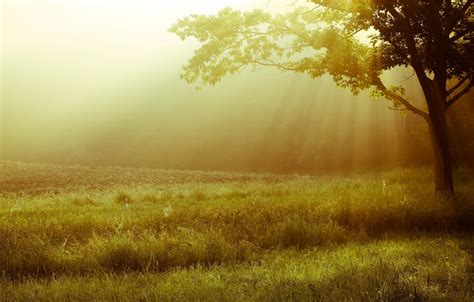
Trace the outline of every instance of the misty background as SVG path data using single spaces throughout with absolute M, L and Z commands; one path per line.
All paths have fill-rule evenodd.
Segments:
M 168 1 L 124 0 L 120 1 L 62 0 L 6 0 L 1 3 L 1 40 L 0 159 L 6 160 L 97 165 L 142 166 L 159 168 L 288 172 L 308 172 L 349 171 L 428 163 L 431 159 L 427 129 L 418 117 L 390 110 L 388 101 L 370 99 L 367 94 L 352 96 L 350 91 L 336 87 L 328 76 L 313 80 L 307 77 L 265 68 L 243 72 L 212 87 L 204 87 L 199 90 L 179 79 L 181 69 L 198 45 L 191 41 L 184 42 L 169 32 L 168 28 L 179 19 L 192 13 L 211 14 L 227 6 L 243 9 L 260 8 L 277 11 L 290 10 L 295 1 L 249 1 L 241 0 L 213 1 Z M 457 104 L 450 114 L 450 129 L 453 133 L 454 155 L 457 163 L 472 165 L 474 160 L 474 122 L 471 118 L 474 106 L 472 93 L 469 100 Z M 421 101 L 419 87 L 408 71 L 397 70 L 387 76 L 387 81 L 408 86 L 412 100 Z

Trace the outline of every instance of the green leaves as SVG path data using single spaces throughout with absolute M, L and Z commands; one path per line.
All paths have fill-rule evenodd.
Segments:
M 394 102 L 396 108 L 402 104 L 411 111 L 422 116 L 427 114 L 412 106 L 404 97 L 404 91 L 400 88 L 386 88 L 379 78 L 383 71 L 399 66 L 411 66 L 416 69 L 416 73 L 427 81 L 425 74 L 434 74 L 440 91 L 445 91 L 447 81 L 454 79 L 472 79 L 474 71 L 473 21 L 470 0 L 462 1 L 365 0 L 361 1 L 343 0 L 312 0 L 316 6 L 299 8 L 287 14 L 273 15 L 261 10 L 242 12 L 226 8 L 214 16 L 193 15 L 178 21 L 170 30 L 183 39 L 196 38 L 202 45 L 184 67 L 183 79 L 191 83 L 199 82 L 203 84 L 214 85 L 226 76 L 234 74 L 246 67 L 269 66 L 283 70 L 304 73 L 314 78 L 328 73 L 339 87 L 348 87 L 355 95 L 366 89 L 372 89 L 371 94 L 383 96 Z
M 260 65 L 271 66 L 284 70 L 288 70 L 307 74 L 312 77 L 318 77 L 326 73 L 330 74 L 338 85 L 349 88 L 356 94 L 370 85 L 370 75 L 374 73 L 368 69 L 366 63 L 370 48 L 356 40 L 343 26 L 347 21 L 347 14 L 334 11 L 315 9 L 300 8 L 288 14 L 274 16 L 261 10 L 256 10 L 248 12 L 239 12 L 228 8 L 221 11 L 215 16 L 200 16 L 194 15 L 180 20 L 170 30 L 183 39 L 192 37 L 197 39 L 202 45 L 184 67 L 183 78 L 190 83 L 199 82 L 210 85 L 214 85 L 224 77 L 238 72 L 246 66 L 254 67 Z

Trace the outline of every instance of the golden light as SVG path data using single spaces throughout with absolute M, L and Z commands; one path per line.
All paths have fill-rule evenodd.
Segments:
M 235 165 L 266 166 L 281 169 L 302 168 L 318 162 L 333 166 L 344 165 L 348 168 L 373 157 L 374 147 L 389 141 L 397 145 L 396 131 L 400 115 L 387 109 L 388 103 L 370 101 L 366 94 L 356 98 L 347 90 L 336 88 L 328 78 L 314 80 L 301 75 L 287 74 L 267 69 L 227 79 L 216 87 L 199 92 L 178 78 L 181 68 L 197 45 L 191 41 L 183 42 L 167 29 L 180 18 L 192 14 L 212 14 L 227 6 L 245 10 L 257 7 L 279 11 L 293 9 L 294 0 L 159 1 L 151 0 L 5 0 L 3 4 L 2 51 L 3 79 L 2 102 L 4 114 L 6 153 L 21 159 L 24 154 L 52 157 L 48 146 L 55 145 L 60 157 L 84 161 L 99 157 L 112 147 L 118 163 L 134 155 L 145 161 L 186 166 L 199 154 L 202 165 L 225 166 L 226 156 L 234 158 Z M 380 119 L 384 119 L 384 131 L 374 132 Z M 385 158 L 396 157 L 397 148 L 393 147 Z M 212 153 L 222 148 L 228 148 L 218 154 Z M 271 87 L 265 83 L 277 83 Z

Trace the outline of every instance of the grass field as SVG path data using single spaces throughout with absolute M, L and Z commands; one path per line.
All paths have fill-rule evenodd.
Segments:
M 454 201 L 434 196 L 431 172 L 425 168 L 406 169 L 362 175 L 317 177 L 313 176 L 171 171 L 143 169 L 72 167 L 0 162 L 0 301 L 254 301 L 474 301 L 474 171 L 459 169 L 456 173 L 457 195 Z

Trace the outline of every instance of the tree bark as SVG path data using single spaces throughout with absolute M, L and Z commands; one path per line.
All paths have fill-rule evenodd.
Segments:
M 449 196 L 454 195 L 454 188 L 452 170 L 452 164 L 451 160 L 449 138 L 447 128 L 447 123 L 446 110 L 443 103 L 438 99 L 432 100 L 429 102 L 430 112 L 430 118 L 429 123 L 431 142 L 434 155 L 435 181 L 435 189 L 437 193 Z

